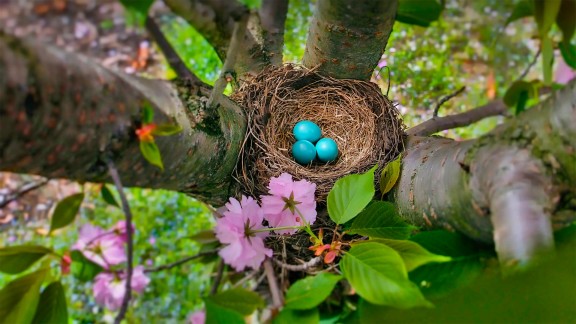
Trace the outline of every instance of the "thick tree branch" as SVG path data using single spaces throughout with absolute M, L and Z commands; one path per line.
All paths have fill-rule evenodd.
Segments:
M 270 58 L 271 63 L 277 66 L 282 64 L 283 57 L 282 50 L 283 52 L 285 23 L 287 17 L 288 7 L 288 0 L 263 0 L 259 12 L 261 22 L 264 35 L 264 47 Z
M 316 7 L 310 26 L 303 62 L 306 67 L 311 68 L 319 66 L 319 73 L 337 78 L 345 78 L 363 80 L 369 80 L 385 48 L 394 24 L 398 2 L 397 0 L 381 1 L 332 0 L 317 0 Z
M 190 82 L 170 82 L 139 78 L 108 70 L 86 58 L 29 40 L 22 40 L 0 33 L 0 170 L 41 175 L 50 178 L 66 178 L 79 181 L 106 182 L 109 178 L 100 152 L 112 152 L 112 158 L 125 185 L 173 190 L 187 193 L 211 203 L 220 204 L 228 199 L 228 190 L 233 182 L 231 172 L 236 163 L 245 132 L 245 119 L 240 108 L 226 98 L 216 110 L 207 110 L 205 106 L 207 89 L 200 89 L 200 93 L 192 92 Z M 141 126 L 141 110 L 144 105 L 150 105 L 155 111 L 154 123 L 178 123 L 184 130 L 177 135 L 155 138 L 165 165 L 164 173 L 142 158 L 135 130 Z
M 496 248 L 501 254 L 499 258 L 507 264 L 524 264 L 551 248 L 550 230 L 552 221 L 564 222 L 565 212 L 575 216 L 574 207 L 560 198 L 576 196 L 576 85 L 574 81 L 542 103 L 500 126 L 492 132 L 476 140 L 460 142 L 439 138 L 424 138 L 410 137 L 402 164 L 402 174 L 394 194 L 401 215 L 412 223 L 427 227 L 441 227 L 457 230 L 481 241 L 496 243 Z
M 427 136 L 443 130 L 451 129 L 468 126 L 485 118 L 501 115 L 505 115 L 508 109 L 502 100 L 495 100 L 485 105 L 463 113 L 441 117 L 434 117 L 422 123 L 407 130 L 407 135 L 422 136 Z
M 222 62 L 225 62 L 228 48 L 232 37 L 235 21 L 247 12 L 247 8 L 242 4 L 234 0 L 163 0 L 174 13 L 188 21 L 195 29 L 203 35 L 216 51 Z M 261 27 L 257 18 L 255 15 L 250 15 L 249 26 L 244 37 L 243 45 L 237 54 L 238 56 L 234 69 L 238 75 L 242 75 L 248 72 L 257 73 L 271 62 L 263 49 L 263 42 L 259 37 Z
M 200 86 L 206 86 L 192 71 L 191 72 L 166 38 L 158 25 L 152 17 L 148 16 L 146 19 L 145 26 L 148 31 L 163 53 L 169 64 L 176 73 L 179 78 L 184 79 L 188 79 L 193 84 Z

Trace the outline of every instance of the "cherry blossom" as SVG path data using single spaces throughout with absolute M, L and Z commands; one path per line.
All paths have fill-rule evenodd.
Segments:
M 205 324 L 206 320 L 206 313 L 204 310 L 200 310 L 190 314 L 188 317 L 187 324 Z
M 122 239 L 113 231 L 106 231 L 99 227 L 89 224 L 85 224 L 80 228 L 78 241 L 73 245 L 72 249 L 81 251 L 86 258 L 106 269 L 113 265 L 117 265 L 126 261 L 126 255 Z
M 93 287 L 93 293 L 97 304 L 110 310 L 115 311 L 119 309 L 122 303 L 126 289 L 126 273 L 102 272 L 95 277 L 95 281 Z M 132 291 L 138 293 L 142 293 L 145 288 L 151 280 L 144 274 L 144 269 L 142 266 L 138 266 L 133 269 L 131 284 Z
M 261 197 L 264 216 L 272 227 L 297 226 L 306 225 L 302 218 L 309 224 L 315 223 L 317 213 L 316 210 L 316 202 L 314 196 L 316 185 L 306 180 L 293 181 L 292 176 L 287 173 L 283 173 L 278 177 L 271 178 L 268 186 L 270 195 L 266 195 Z M 296 229 L 276 230 L 278 234 L 292 234 L 296 232 Z
M 230 202 L 225 205 L 227 210 L 223 212 L 223 217 L 218 219 L 215 229 L 216 236 L 220 242 L 227 245 L 218 252 L 225 262 L 233 267 L 238 271 L 242 271 L 247 267 L 254 268 L 258 268 L 264 260 L 266 256 L 272 256 L 272 250 L 264 247 L 264 239 L 268 234 L 268 232 L 253 232 L 265 228 L 262 224 L 263 218 L 263 213 L 261 208 L 255 200 L 250 197 L 242 196 L 240 202 L 234 198 L 230 198 Z

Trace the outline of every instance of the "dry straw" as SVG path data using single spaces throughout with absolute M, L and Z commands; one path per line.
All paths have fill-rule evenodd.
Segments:
M 322 76 L 301 66 L 287 65 L 280 68 L 270 66 L 253 78 L 244 82 L 232 98 L 244 107 L 248 120 L 247 134 L 235 175 L 243 187 L 244 191 L 254 196 L 267 192 L 266 186 L 270 178 L 285 172 L 292 174 L 297 179 L 305 179 L 317 184 L 317 201 L 325 201 L 328 193 L 336 180 L 347 174 L 364 172 L 378 162 L 380 168 L 399 155 L 404 128 L 398 112 L 392 104 L 380 91 L 377 85 L 369 82 L 353 80 L 341 80 Z M 318 124 L 322 130 L 324 137 L 329 137 L 335 140 L 339 147 L 340 153 L 336 161 L 328 164 L 316 162 L 307 166 L 303 166 L 294 161 L 291 152 L 292 145 L 295 141 L 292 131 L 295 124 L 302 120 L 310 120 Z

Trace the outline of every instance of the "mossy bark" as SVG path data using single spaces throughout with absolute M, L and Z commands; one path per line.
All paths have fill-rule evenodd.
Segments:
M 310 26 L 303 63 L 308 68 L 318 67 L 319 73 L 336 78 L 346 79 L 369 80 L 381 56 L 384 51 L 394 23 L 398 4 L 397 0 L 379 1 L 329 0 L 317 0 L 316 7 Z
M 576 217 L 576 80 L 542 103 L 499 127 L 487 135 L 476 140 L 460 142 L 439 138 L 424 138 L 410 137 L 403 161 L 402 174 L 394 194 L 401 215 L 413 223 L 426 227 L 441 227 L 460 231 L 475 239 L 487 242 L 495 242 L 501 260 L 508 263 L 525 263 L 537 256 L 549 252 L 553 246 L 552 231 L 554 227 L 560 227 Z
M 141 78 L 107 70 L 89 59 L 29 40 L 22 40 L 0 33 L 0 171 L 37 174 L 52 178 L 65 178 L 81 181 L 103 182 L 109 180 L 103 155 L 113 159 L 125 185 L 181 191 L 218 205 L 227 199 L 232 182 L 231 173 L 236 163 L 245 130 L 245 119 L 240 109 L 229 101 L 221 102 L 217 109 L 211 110 L 205 108 L 207 90 L 183 84 Z M 135 130 L 141 126 L 141 110 L 144 105 L 150 105 L 155 111 L 154 122 L 179 124 L 184 131 L 176 135 L 156 138 L 165 167 L 164 172 L 149 164 L 141 155 Z

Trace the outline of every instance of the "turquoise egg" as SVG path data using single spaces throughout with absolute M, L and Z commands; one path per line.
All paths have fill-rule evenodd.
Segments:
M 319 126 L 313 122 L 308 120 L 304 120 L 297 123 L 296 124 L 293 129 L 293 133 L 297 141 L 304 140 L 308 141 L 312 143 L 316 143 L 320 139 L 322 134 Z
M 323 162 L 332 162 L 337 158 L 338 154 L 338 147 L 335 141 L 330 138 L 321 138 L 316 144 L 316 151 L 319 159 Z
M 314 145 L 310 141 L 304 140 L 298 140 L 292 147 L 292 153 L 294 158 L 299 164 L 306 165 L 310 163 L 315 159 L 316 155 L 316 149 Z

